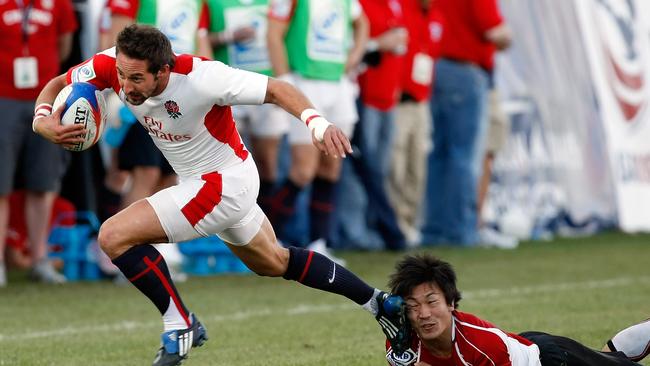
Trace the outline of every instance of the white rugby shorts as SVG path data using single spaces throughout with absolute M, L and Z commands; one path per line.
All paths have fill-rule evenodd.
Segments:
M 242 105 L 232 106 L 233 116 L 236 121 L 238 131 L 241 133 L 246 133 L 252 136 L 263 138 L 268 138 L 275 137 L 279 138 L 288 133 L 291 115 L 278 106 L 271 104 L 264 104 L 262 105 Z
M 248 244 L 259 231 L 263 222 L 265 215 L 256 203 L 259 189 L 259 179 L 257 169 L 253 160 L 250 156 L 244 162 L 218 172 L 208 173 L 196 178 L 181 178 L 179 184 L 159 191 L 147 199 L 155 211 L 170 242 L 179 242 L 216 234 L 227 243 L 240 246 Z
M 316 80 L 303 78 L 293 73 L 294 85 L 306 95 L 314 105 L 315 109 L 321 113 L 330 122 L 334 124 L 341 129 L 348 138 L 351 138 L 355 125 L 358 120 L 358 116 L 355 102 L 357 95 L 356 87 L 348 77 L 344 76 L 338 81 Z M 300 144 L 312 144 L 311 132 L 302 121 L 287 114 L 290 120 L 289 133 L 289 141 L 291 145 Z

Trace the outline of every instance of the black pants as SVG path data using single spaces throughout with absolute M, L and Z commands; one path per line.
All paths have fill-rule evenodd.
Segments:
M 536 344 L 540 350 L 540 358 L 542 366 L 639 366 L 641 365 L 630 360 L 621 352 L 602 352 L 591 349 L 571 339 L 540 332 L 524 332 L 519 335 Z

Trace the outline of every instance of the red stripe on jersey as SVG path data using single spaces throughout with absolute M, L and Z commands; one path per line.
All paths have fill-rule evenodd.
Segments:
M 181 54 L 176 56 L 174 68 L 170 71 L 177 73 L 185 75 L 189 74 L 193 69 L 193 64 L 194 60 L 192 55 L 185 54 Z
M 205 182 L 202 188 L 198 191 L 197 195 L 186 204 L 181 210 L 184 215 L 193 227 L 195 225 L 208 214 L 220 203 L 222 194 L 222 176 L 217 172 L 205 174 L 201 177 Z
M 224 143 L 231 147 L 236 155 L 243 161 L 248 157 L 248 152 L 243 144 L 240 136 L 236 128 L 230 107 L 219 106 L 215 105 L 205 117 L 204 124 L 211 135 L 220 142 Z
M 144 261 L 147 266 L 154 272 L 161 282 L 174 303 L 179 313 L 183 318 L 189 328 L 191 326 L 191 322 L 187 313 L 185 313 L 183 308 L 178 297 L 166 277 L 161 271 L 156 264 L 151 261 L 148 257 L 144 257 Z

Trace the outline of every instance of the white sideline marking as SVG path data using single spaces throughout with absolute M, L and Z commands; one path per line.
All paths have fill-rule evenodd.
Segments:
M 613 279 L 578 282 L 571 282 L 533 286 L 517 287 L 502 289 L 488 289 L 463 292 L 463 299 L 486 299 L 562 291 L 566 292 L 575 290 L 598 289 L 626 286 L 639 283 L 650 284 L 650 277 L 622 277 Z M 125 331 L 144 328 L 160 328 L 160 322 L 142 322 L 124 321 L 111 324 L 86 326 L 71 326 L 49 330 L 38 330 L 30 331 L 20 334 L 6 334 L 0 333 L 0 342 L 15 341 L 90 333 L 104 333 Z M 271 315 L 290 315 L 324 313 L 328 313 L 342 310 L 346 311 L 359 308 L 356 304 L 345 303 L 347 304 L 330 305 L 326 304 L 322 305 L 299 304 L 291 308 L 275 311 L 269 308 L 263 308 L 258 310 L 242 311 L 229 314 L 215 315 L 200 318 L 212 322 L 240 321 L 258 317 L 267 317 Z

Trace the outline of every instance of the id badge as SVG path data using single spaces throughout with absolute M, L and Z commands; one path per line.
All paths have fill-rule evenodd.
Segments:
M 18 89 L 25 89 L 34 88 L 38 86 L 38 70 L 37 59 L 34 57 L 20 57 L 15 59 L 13 64 L 14 68 L 14 86 Z
M 430 84 L 432 80 L 433 72 L 433 59 L 429 55 L 422 53 L 418 53 L 414 56 L 413 63 L 412 74 L 411 76 L 413 81 L 419 84 L 426 85 Z

